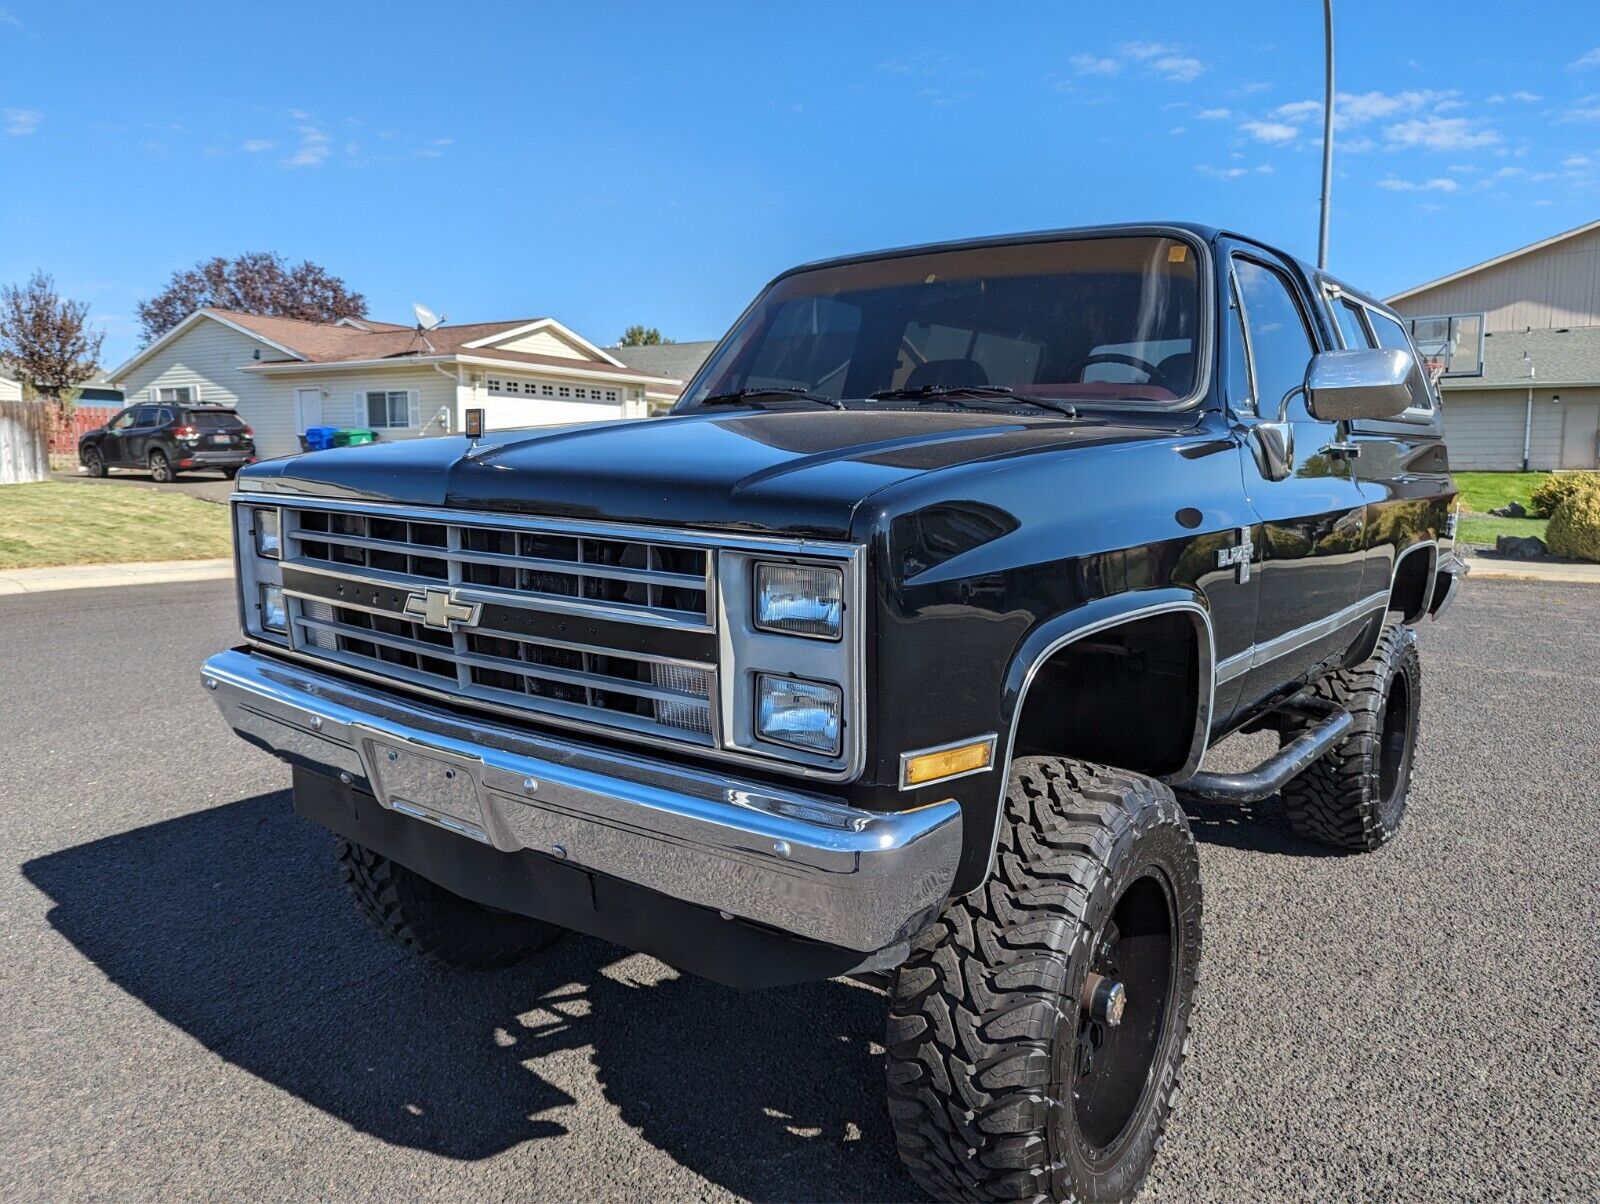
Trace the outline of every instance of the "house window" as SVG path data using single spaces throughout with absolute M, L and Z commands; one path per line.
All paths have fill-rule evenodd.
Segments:
M 531 381 L 526 381 L 523 385 L 523 390 L 525 394 L 531 396 L 537 394 L 537 386 L 535 382 Z
M 502 390 L 502 381 L 492 378 L 487 380 L 487 390 L 491 393 L 500 393 Z
M 543 396 L 554 396 L 554 389 L 552 385 L 548 384 L 541 385 L 541 392 Z
M 404 390 L 384 391 L 378 390 L 366 392 L 367 418 L 368 425 L 373 428 L 402 428 L 409 426 L 409 393 Z
M 618 401 L 618 392 L 615 390 L 605 390 L 605 401 L 610 402 L 614 402 Z
M 576 399 L 583 400 L 587 399 L 587 391 L 581 387 L 575 389 L 574 394 Z
M 158 387 L 155 391 L 155 400 L 159 402 L 169 402 L 182 404 L 198 402 L 197 388 L 191 385 L 179 386 Z
M 561 398 L 568 398 L 571 394 L 571 389 L 567 386 L 564 385 L 559 387 L 558 394 Z

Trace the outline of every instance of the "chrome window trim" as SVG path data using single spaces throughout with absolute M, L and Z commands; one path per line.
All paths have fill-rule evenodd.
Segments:
M 962 778 L 992 771 L 996 768 L 995 755 L 998 738 L 997 732 L 990 733 L 949 742 L 938 745 L 902 752 L 899 759 L 898 789 L 903 792 L 946 783 Z M 921 756 L 948 751 L 980 743 L 986 743 L 988 751 L 988 763 L 983 766 L 918 784 L 907 784 L 907 773 L 909 762 Z
M 1215 639 L 1209 611 L 1197 600 L 1158 603 L 1138 608 L 1076 628 L 1053 641 L 1030 664 L 1019 692 L 1016 707 L 1009 726 L 1006 755 L 1003 763 L 993 829 L 989 835 L 990 852 L 983 882 L 993 874 L 1001 825 L 1004 821 L 1006 796 L 1020 716 L 1024 713 L 1027 696 L 1037 672 L 1057 652 L 1071 644 L 1094 634 L 1146 618 L 1169 613 L 1192 613 L 1199 616 L 1206 636 L 1199 649 L 1204 686 L 1198 693 L 1195 733 L 1191 740 L 1189 763 L 1169 779 L 1181 780 L 1200 769 L 1210 738 L 1210 729 L 1215 703 L 1216 675 Z
M 721 551 L 827 561 L 844 569 L 848 611 L 845 643 L 852 643 L 847 680 L 833 683 L 844 691 L 844 730 L 840 755 L 828 758 L 764 741 L 769 751 L 727 745 L 720 694 L 722 678 L 762 671 L 783 674 L 785 670 L 734 660 L 713 666 L 712 737 L 708 744 L 692 736 L 670 737 L 508 705 L 372 671 L 320 654 L 310 654 L 248 626 L 244 592 L 240 590 L 240 617 L 246 643 L 262 651 L 453 707 L 495 714 L 537 729 L 543 724 L 601 739 L 613 739 L 817 781 L 850 782 L 861 776 L 865 763 L 866 624 L 865 547 L 855 544 L 658 527 L 641 524 L 582 521 L 435 507 L 353 501 L 279 493 L 239 492 L 232 496 L 237 570 L 241 582 L 257 580 L 253 567 L 262 560 L 238 537 L 240 521 L 255 507 L 314 509 L 451 524 L 674 544 L 707 551 L 708 625 L 669 620 L 616 608 L 584 607 L 584 616 L 714 634 L 720 648 L 742 645 L 746 633 L 720 630 L 715 619 L 722 607 L 719 568 Z M 355 565 L 347 572 L 290 562 L 288 567 L 330 577 L 383 579 Z M 506 592 L 487 587 L 452 587 L 478 601 L 507 601 Z M 561 611 L 542 595 L 516 595 L 516 603 Z M 705 669 L 704 662 L 641 654 L 635 657 Z M 264 561 L 278 569 L 286 561 Z

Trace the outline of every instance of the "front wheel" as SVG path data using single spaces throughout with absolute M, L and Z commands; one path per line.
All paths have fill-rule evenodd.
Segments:
M 400 864 L 352 842 L 341 840 L 335 850 L 342 876 L 355 902 L 372 925 L 403 947 L 456 969 L 495 969 L 518 963 L 554 942 L 564 931 L 556 925 L 479 905 L 449 891 Z
M 1187 821 L 1167 787 L 1142 776 L 1065 759 L 1025 758 L 1014 763 L 993 871 L 981 889 L 950 903 L 942 917 L 918 938 L 893 987 L 887 1043 L 890 1111 L 901 1156 L 921 1186 L 940 1200 L 1124 1200 L 1136 1193 L 1150 1169 L 1176 1097 L 1188 1044 L 1201 944 L 1201 893 L 1198 858 Z
M 1319 760 L 1283 788 L 1282 795 L 1290 828 L 1299 836 L 1351 851 L 1373 851 L 1395 837 L 1406 812 L 1419 729 L 1422 680 L 1414 630 L 1398 622 L 1385 625 L 1372 656 L 1359 666 L 1330 675 L 1316 686 L 1316 695 L 1346 708 L 1356 720 L 1350 733 Z M 1299 733 L 1299 727 L 1283 732 L 1285 743 Z
M 94 448 L 87 448 L 82 455 L 82 463 L 87 476 L 94 478 L 103 478 L 107 476 L 107 467 L 101 452 Z
M 162 452 L 158 450 L 150 453 L 148 461 L 149 470 L 153 481 L 162 484 L 173 482 L 176 475 L 167 456 Z

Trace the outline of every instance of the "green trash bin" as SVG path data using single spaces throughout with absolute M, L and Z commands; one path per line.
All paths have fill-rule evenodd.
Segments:
M 337 447 L 366 445 L 376 441 L 376 435 L 373 430 L 362 428 L 341 428 L 333 435 L 333 446 Z

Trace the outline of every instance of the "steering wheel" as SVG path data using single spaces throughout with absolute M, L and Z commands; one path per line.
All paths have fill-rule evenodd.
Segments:
M 1116 363 L 1132 367 L 1145 373 L 1149 382 L 1167 390 L 1172 391 L 1164 376 L 1156 365 L 1134 356 L 1118 352 L 1099 352 L 1090 354 L 1082 363 L 1081 368 L 1086 368 L 1095 363 Z M 1083 373 L 1080 369 L 1080 380 Z

